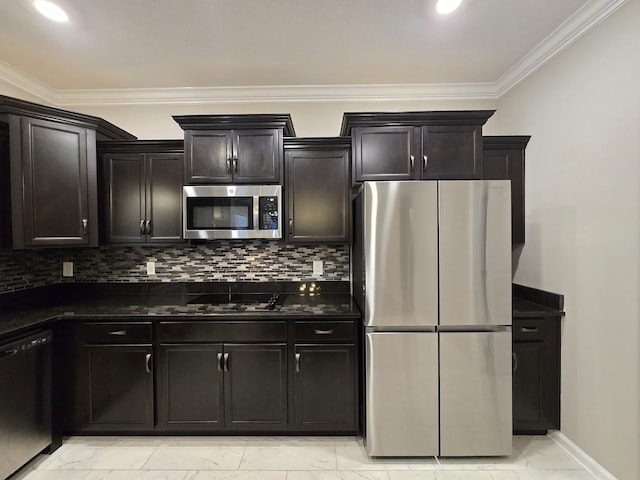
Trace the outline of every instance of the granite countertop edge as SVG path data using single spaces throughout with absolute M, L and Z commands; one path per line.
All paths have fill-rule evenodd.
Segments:
M 350 295 L 345 295 L 341 303 L 330 303 L 315 305 L 306 305 L 302 303 L 291 305 L 284 304 L 279 311 L 226 312 L 212 311 L 186 305 L 182 302 L 157 304 L 130 297 L 103 299 L 92 302 L 80 302 L 73 304 L 13 309 L 0 313 L 0 338 L 19 334 L 35 328 L 48 326 L 58 321 L 78 319 L 83 320 L 140 321 L 150 321 L 166 319 L 177 319 L 181 321 L 195 321 L 272 320 L 302 320 L 312 318 L 319 318 L 323 321 L 339 319 L 360 319 L 360 313 Z

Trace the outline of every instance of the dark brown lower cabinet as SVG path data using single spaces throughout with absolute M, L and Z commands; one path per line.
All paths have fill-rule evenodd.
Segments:
M 158 399 L 158 426 L 164 429 L 185 430 L 214 430 L 224 428 L 224 401 L 222 360 L 222 344 L 199 344 L 197 345 L 160 345 L 158 357 L 159 392 Z
M 82 432 L 232 432 L 236 433 L 299 432 L 356 433 L 359 428 L 359 407 L 356 321 L 351 319 L 283 321 L 279 320 L 249 320 L 193 321 L 164 319 L 157 322 L 129 321 L 67 322 L 60 326 L 60 353 L 64 372 L 59 375 L 60 430 L 66 435 Z
M 287 383 L 286 344 L 213 344 L 173 345 L 161 344 L 159 348 L 159 361 L 158 366 L 160 379 L 158 399 L 158 426 L 163 429 L 188 431 L 193 430 L 283 431 L 287 429 Z
M 229 430 L 287 430 L 287 383 L 286 344 L 261 344 L 259 345 L 225 345 L 223 361 L 224 368 L 225 412 L 225 427 Z
M 513 424 L 514 434 L 546 434 L 548 429 L 560 429 L 560 367 L 559 338 L 560 318 L 545 318 L 513 319 Z
M 295 345 L 295 430 L 323 431 L 353 431 L 357 429 L 356 416 L 356 392 L 355 345 L 324 345 Z
M 105 431 L 110 430 L 125 431 L 148 430 L 153 428 L 153 379 L 150 364 L 152 350 L 150 345 L 84 345 L 79 368 L 79 381 L 87 387 L 82 393 L 86 400 L 77 407 L 84 409 L 83 416 L 86 420 L 80 429 Z

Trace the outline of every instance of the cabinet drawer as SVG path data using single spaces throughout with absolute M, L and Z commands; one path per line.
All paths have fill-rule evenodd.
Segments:
M 513 319 L 513 341 L 544 341 L 550 339 L 553 335 L 554 324 L 558 319 L 550 319 L 532 318 L 530 319 Z
M 294 337 L 296 342 L 306 341 L 313 342 L 330 342 L 343 341 L 354 342 L 356 338 L 355 333 L 355 321 L 299 321 L 295 323 L 295 330 Z
M 127 344 L 152 343 L 152 324 L 148 322 L 98 322 L 96 323 L 85 323 L 83 326 L 85 343 L 90 344 Z
M 161 322 L 158 327 L 158 340 L 163 343 L 174 342 L 261 342 L 286 341 L 286 323 L 277 321 L 249 321 L 245 322 Z

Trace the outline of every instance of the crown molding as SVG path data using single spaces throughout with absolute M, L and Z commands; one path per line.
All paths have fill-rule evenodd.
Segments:
M 1 60 L 0 61 L 0 79 L 18 88 L 39 98 L 52 105 L 56 106 L 56 91 L 48 85 L 21 71 L 9 64 Z
M 402 84 L 380 85 L 304 85 L 186 88 L 118 89 L 88 90 L 60 90 L 56 92 L 56 103 L 61 106 L 84 105 L 125 105 L 148 104 L 191 104 L 307 102 L 377 101 L 455 100 L 460 99 L 497 99 L 493 83 L 461 83 L 459 84 Z
M 591 0 L 578 10 L 550 34 L 539 44 L 513 66 L 494 83 L 495 89 L 498 98 L 515 86 L 553 58 L 587 32 L 606 18 L 629 0 Z
M 627 2 L 629 0 L 590 0 L 513 66 L 495 82 L 473 83 L 429 84 L 345 85 L 308 85 L 209 87 L 106 89 L 56 89 L 0 60 L 0 79 L 58 107 L 167 104 L 205 104 L 299 102 L 335 102 L 366 101 L 371 102 L 437 100 L 497 100 L 508 91 L 530 75 Z

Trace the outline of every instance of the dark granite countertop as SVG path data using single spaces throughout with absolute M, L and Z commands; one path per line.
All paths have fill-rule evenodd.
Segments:
M 124 295 L 119 292 L 103 292 L 99 295 L 92 294 L 88 295 L 85 290 L 71 295 L 39 295 L 38 301 L 30 302 L 24 301 L 2 306 L 0 313 L 0 336 L 7 336 L 40 326 L 46 326 L 55 321 L 75 318 L 92 320 L 109 319 L 120 321 L 143 320 L 155 320 L 165 318 L 185 320 L 231 320 L 235 319 L 268 320 L 278 319 L 287 320 L 321 317 L 327 320 L 339 318 L 356 319 L 360 317 L 360 313 L 350 294 L 342 292 L 313 293 L 286 293 L 281 306 L 275 310 L 259 310 L 241 307 L 234 304 L 213 305 L 187 303 L 197 297 L 195 293 L 174 291 L 159 295 L 152 293 L 129 295 Z M 21 296 L 28 300 L 28 292 L 22 292 Z
M 512 305 L 514 318 L 545 318 L 554 317 L 561 318 L 564 314 L 564 296 L 562 295 L 516 284 L 513 284 L 513 296 Z

